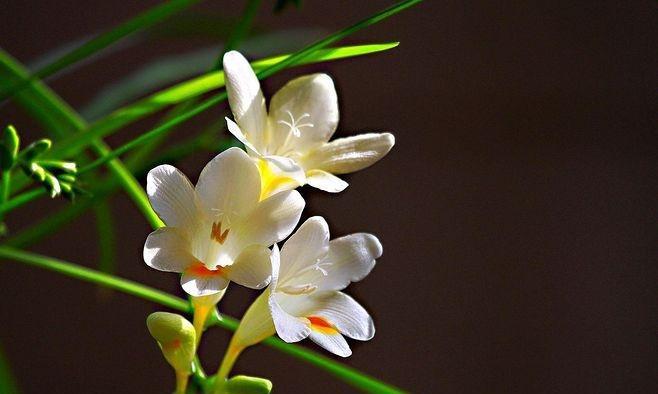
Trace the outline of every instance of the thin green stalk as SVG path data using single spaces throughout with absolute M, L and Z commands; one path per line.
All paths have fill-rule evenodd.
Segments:
M 156 6 L 117 26 L 113 29 L 98 36 L 88 41 L 35 72 L 35 73 L 24 78 L 10 86 L 0 90 L 0 101 L 14 94 L 28 86 L 30 82 L 37 80 L 43 79 L 108 47 L 126 37 L 139 31 L 147 28 L 200 1 L 201 0 L 172 0 Z
M 34 113 L 37 118 L 47 128 L 54 128 L 61 136 L 73 132 L 81 133 L 87 128 L 87 124 L 76 112 L 51 90 L 39 81 L 32 81 L 29 89 L 22 90 L 17 96 L 17 102 L 29 112 Z M 157 215 L 151 208 L 145 193 L 138 182 L 119 160 L 112 160 L 107 164 L 110 170 L 118 180 L 151 225 L 156 226 L 163 226 L 162 222 Z M 9 81 L 24 78 L 27 72 L 18 62 L 5 52 L 0 50 L 0 75 Z M 91 139 L 91 147 L 100 157 L 110 154 L 110 149 L 100 139 Z M 58 120 L 56 123 L 50 123 L 50 119 Z
M 148 300 L 184 313 L 193 314 L 193 309 L 190 303 L 183 299 L 133 281 L 106 274 L 84 267 L 57 259 L 5 246 L 0 246 L 0 258 L 12 260 L 48 270 L 81 280 L 97 284 L 141 298 Z M 349 384 L 366 392 L 379 393 L 402 393 L 403 391 L 355 369 L 305 348 L 292 344 L 291 345 L 271 336 L 262 342 L 266 345 L 275 348 L 290 356 L 306 361 L 330 373 Z M 215 314 L 210 317 L 210 324 L 235 332 L 239 324 L 238 320 L 225 315 L 220 316 Z
M 114 229 L 114 222 L 113 217 L 109 203 L 105 200 L 100 203 L 94 205 L 94 210 L 96 221 L 96 227 L 98 235 L 99 258 L 98 267 L 101 272 L 109 274 L 113 274 L 115 271 L 116 253 L 116 239 Z
M 19 195 L 8 200 L 5 199 L 3 202 L 0 202 L 0 220 L 2 215 L 15 209 L 42 196 L 48 195 L 44 188 L 38 188 L 23 193 Z
M 225 82 L 223 71 L 215 71 L 192 79 L 155 93 L 132 104 L 120 108 L 103 118 L 91 124 L 86 131 L 67 138 L 59 142 L 49 153 L 50 157 L 59 159 L 73 157 L 81 151 L 95 138 L 103 138 L 130 124 L 142 119 L 169 106 L 174 105 L 223 87 Z M 341 59 L 384 51 L 396 47 L 399 43 L 394 42 L 390 43 L 350 46 L 320 50 L 299 61 L 289 65 L 289 67 Z M 260 60 L 252 63 L 253 70 L 261 70 L 286 59 L 291 55 L 281 55 Z
M 12 373 L 11 369 L 3 351 L 2 346 L 0 346 L 0 393 L 9 394 L 18 394 L 19 392 L 18 387 Z
M 7 169 L 0 171 L 0 222 L 1 224 L 3 215 L 7 210 L 7 202 L 9 198 L 11 190 L 11 169 Z

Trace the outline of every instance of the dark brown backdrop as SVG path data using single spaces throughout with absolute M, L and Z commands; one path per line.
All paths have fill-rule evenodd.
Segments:
M 348 290 L 374 314 L 378 333 L 372 342 L 354 345 L 355 353 L 346 363 L 412 391 L 426 393 L 503 392 L 656 392 L 656 242 L 658 150 L 656 144 L 656 2 L 499 2 L 429 1 L 349 39 L 350 43 L 401 40 L 400 48 L 382 55 L 288 71 L 265 82 L 269 95 L 286 80 L 307 71 L 327 71 L 335 78 L 341 99 L 340 136 L 367 130 L 393 131 L 398 142 L 390 156 L 372 168 L 348 177 L 352 185 L 338 197 L 305 189 L 307 213 L 327 216 L 334 236 L 364 230 L 380 235 L 386 252 L 371 276 Z M 173 377 L 147 333 L 143 319 L 159 306 L 120 294 L 104 295 L 91 285 L 5 261 L 0 266 L 0 338 L 23 392 L 164 393 L 173 387 Z M 5 1 L 0 12 L 0 45 L 25 63 L 59 45 L 108 28 L 156 2 Z M 52 80 L 50 85 L 74 106 L 82 106 L 100 88 L 158 56 L 209 44 L 209 40 L 172 38 L 123 50 Z M 234 371 L 271 377 L 278 393 L 320 393 L 351 392 L 350 388 L 318 370 L 262 346 L 246 352 Z M 119 275 L 180 294 L 175 276 L 148 270 L 140 257 L 148 226 L 124 195 L 111 199 L 119 233 Z M 305 1 L 303 9 L 274 16 L 265 9 L 257 19 L 262 28 L 319 27 L 331 32 L 388 5 L 389 1 Z M 93 218 L 86 215 L 32 249 L 93 267 L 97 258 Z M 202 352 L 208 370 L 215 367 L 229 336 L 217 328 L 207 335 Z M 12 122 L 33 136 L 42 131 L 11 104 L 0 109 L 1 124 Z M 62 203 L 42 202 L 39 207 L 10 215 L 9 224 L 16 230 Z M 234 287 L 222 305 L 228 313 L 239 316 L 255 294 Z M 208 1 L 194 9 L 234 15 L 241 11 L 242 3 Z M 210 154 L 205 154 L 180 164 L 194 179 Z M 128 138 L 125 134 L 109 140 L 113 145 Z M 184 135 L 196 126 L 194 122 L 177 133 Z M 150 124 L 139 125 L 132 132 L 145 131 Z M 220 108 L 208 116 L 221 116 Z

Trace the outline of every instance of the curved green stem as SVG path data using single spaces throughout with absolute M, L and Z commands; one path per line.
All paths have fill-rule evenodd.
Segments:
M 41 188 L 28 191 L 21 194 L 8 200 L 0 201 L 0 220 L 2 215 L 15 209 L 27 203 L 47 194 L 46 189 Z
M 37 254 L 5 246 L 0 246 L 0 258 L 9 259 L 55 272 L 81 280 L 97 284 L 151 301 L 178 311 L 186 313 L 192 313 L 193 309 L 190 303 L 185 300 L 162 291 L 154 289 L 136 282 L 106 274 L 84 267 L 50 257 Z M 291 356 L 305 361 L 322 369 L 351 385 L 366 392 L 387 393 L 402 393 L 403 391 L 355 369 L 313 351 L 297 345 L 286 343 L 274 337 L 268 337 L 262 343 Z M 209 324 L 233 331 L 237 329 L 240 321 L 225 315 L 212 314 L 209 320 Z

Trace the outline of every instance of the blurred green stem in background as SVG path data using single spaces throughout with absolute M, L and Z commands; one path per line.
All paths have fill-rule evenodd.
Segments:
M 106 48 L 124 38 L 134 33 L 147 28 L 194 4 L 201 0 L 172 0 L 154 7 L 119 25 L 115 28 L 96 37 L 60 57 L 53 62 L 40 69 L 31 75 L 27 75 L 23 78 L 15 82 L 8 86 L 3 86 L 0 90 L 0 101 L 15 94 L 28 86 L 31 81 L 43 79 Z
M 0 393 L 7 394 L 18 394 L 19 392 L 18 388 L 9 365 L 5 357 L 3 348 L 0 343 Z
M 238 23 L 232 31 L 229 36 L 222 52 L 225 53 L 238 48 L 239 43 L 245 38 L 249 30 L 258 11 L 261 1 L 259 0 L 248 0 L 241 18 Z M 212 70 L 218 70 L 222 68 L 223 54 L 217 58 Z
M 50 257 L 28 252 L 5 246 L 0 246 L 0 258 L 12 260 L 56 272 L 70 277 L 97 284 L 157 303 L 175 310 L 186 313 L 193 313 L 192 305 L 185 300 L 138 283 Z M 275 337 L 267 338 L 263 343 L 293 357 L 306 361 L 334 375 L 352 386 L 367 392 L 378 393 L 402 393 L 403 391 L 397 388 L 311 350 L 306 349 L 298 345 L 286 343 Z M 215 313 L 210 320 L 211 325 L 234 331 L 238 328 L 239 321 L 225 315 L 219 316 Z

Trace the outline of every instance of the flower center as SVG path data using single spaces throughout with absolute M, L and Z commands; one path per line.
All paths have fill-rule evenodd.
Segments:
M 231 229 L 227 228 L 223 231 L 222 230 L 222 223 L 223 222 L 219 221 L 217 222 L 213 222 L 211 230 L 210 238 L 220 244 L 220 245 L 225 243 L 226 239 L 228 236 L 230 230 Z
M 288 131 L 284 140 L 283 144 L 275 150 L 280 156 L 285 156 L 295 150 L 290 146 L 292 143 L 294 138 L 299 138 L 301 135 L 301 128 L 308 127 L 312 128 L 314 127 L 313 123 L 308 122 L 306 123 L 300 123 L 303 119 L 310 118 L 310 114 L 306 113 L 302 114 L 299 118 L 295 118 L 293 114 L 289 110 L 285 110 L 289 117 L 289 121 L 287 120 L 278 120 L 276 124 L 281 124 L 288 127 Z

